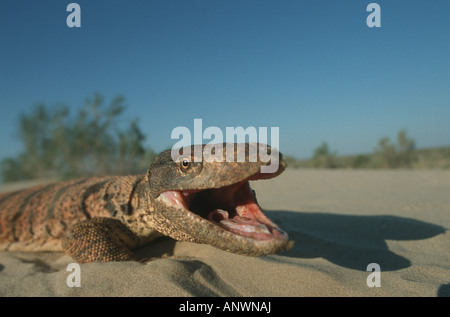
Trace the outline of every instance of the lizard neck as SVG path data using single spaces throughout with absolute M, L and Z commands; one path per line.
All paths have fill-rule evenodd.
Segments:
M 149 186 L 147 174 L 144 175 L 138 180 L 130 197 L 130 206 L 129 213 L 121 215 L 122 222 L 144 242 L 152 240 L 156 237 L 161 235 L 155 228 L 154 216 L 155 212 L 155 208 L 151 202 Z

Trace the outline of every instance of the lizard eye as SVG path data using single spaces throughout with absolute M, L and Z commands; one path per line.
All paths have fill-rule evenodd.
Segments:
M 185 171 L 189 169 L 191 165 L 191 163 L 189 159 L 187 158 L 183 158 L 180 163 L 180 167 L 182 171 Z

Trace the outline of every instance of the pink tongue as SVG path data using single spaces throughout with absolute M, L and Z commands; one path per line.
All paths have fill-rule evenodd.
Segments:
M 229 215 L 227 211 L 220 209 L 216 209 L 209 213 L 208 218 L 211 222 L 212 221 L 227 230 L 243 235 L 250 236 L 256 236 L 267 235 L 271 236 L 271 232 L 266 225 L 255 220 L 245 217 L 240 216 L 236 216 L 229 220 Z

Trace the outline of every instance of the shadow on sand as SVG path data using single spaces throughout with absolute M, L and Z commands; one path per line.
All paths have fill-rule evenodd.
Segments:
M 384 215 L 377 216 L 341 215 L 327 213 L 307 212 L 273 211 L 267 211 L 267 215 L 282 228 L 288 232 L 291 239 L 295 241 L 293 249 L 282 254 L 291 257 L 311 258 L 322 257 L 335 264 L 348 268 L 365 271 L 369 263 L 376 263 L 380 265 L 382 271 L 389 271 L 402 269 L 411 266 L 410 260 L 389 250 L 386 240 L 420 240 L 430 238 L 445 232 L 445 228 L 440 226 L 412 219 L 394 216 Z
M 448 284 L 444 284 L 439 287 L 438 291 L 437 296 L 442 297 L 450 297 L 450 283 Z
M 445 228 L 437 225 L 413 219 L 387 215 L 374 216 L 356 215 L 343 215 L 315 212 L 265 211 L 272 220 L 289 233 L 290 239 L 295 241 L 294 248 L 279 255 L 298 258 L 324 258 L 337 265 L 366 272 L 368 263 L 376 263 L 380 265 L 382 271 L 390 271 L 403 269 L 411 266 L 410 260 L 389 250 L 386 240 L 419 240 L 431 238 L 445 232 Z M 165 255 L 169 256 L 173 254 L 176 241 L 168 237 L 161 237 L 148 245 L 136 250 L 136 254 L 145 257 L 154 257 L 158 258 Z M 446 293 L 446 288 L 441 292 Z

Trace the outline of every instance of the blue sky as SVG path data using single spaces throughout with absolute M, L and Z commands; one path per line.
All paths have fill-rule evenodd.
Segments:
M 202 118 L 204 127 L 217 126 L 224 131 L 227 126 L 279 127 L 281 152 L 306 159 L 324 141 L 340 154 L 370 153 L 383 135 L 394 139 L 399 129 L 406 129 L 419 147 L 450 145 L 450 0 L 373 1 L 381 6 L 381 28 L 369 28 L 366 24 L 368 1 L 354 0 L 339 1 L 317 0 L 300 1 L 232 0 L 96 1 L 75 1 L 81 6 L 81 28 L 68 28 L 66 7 L 71 1 L 41 1 L 1 0 L 0 8 L 0 158 L 16 155 L 22 150 L 17 134 L 19 113 L 30 113 L 36 103 L 51 105 L 62 103 L 76 109 L 97 91 L 110 100 L 117 95 L 125 95 L 127 108 L 123 116 L 124 121 L 139 118 L 140 127 L 147 137 L 146 143 L 158 151 L 171 147 L 177 141 L 170 138 L 172 130 L 179 125 L 193 129 L 193 118 Z

